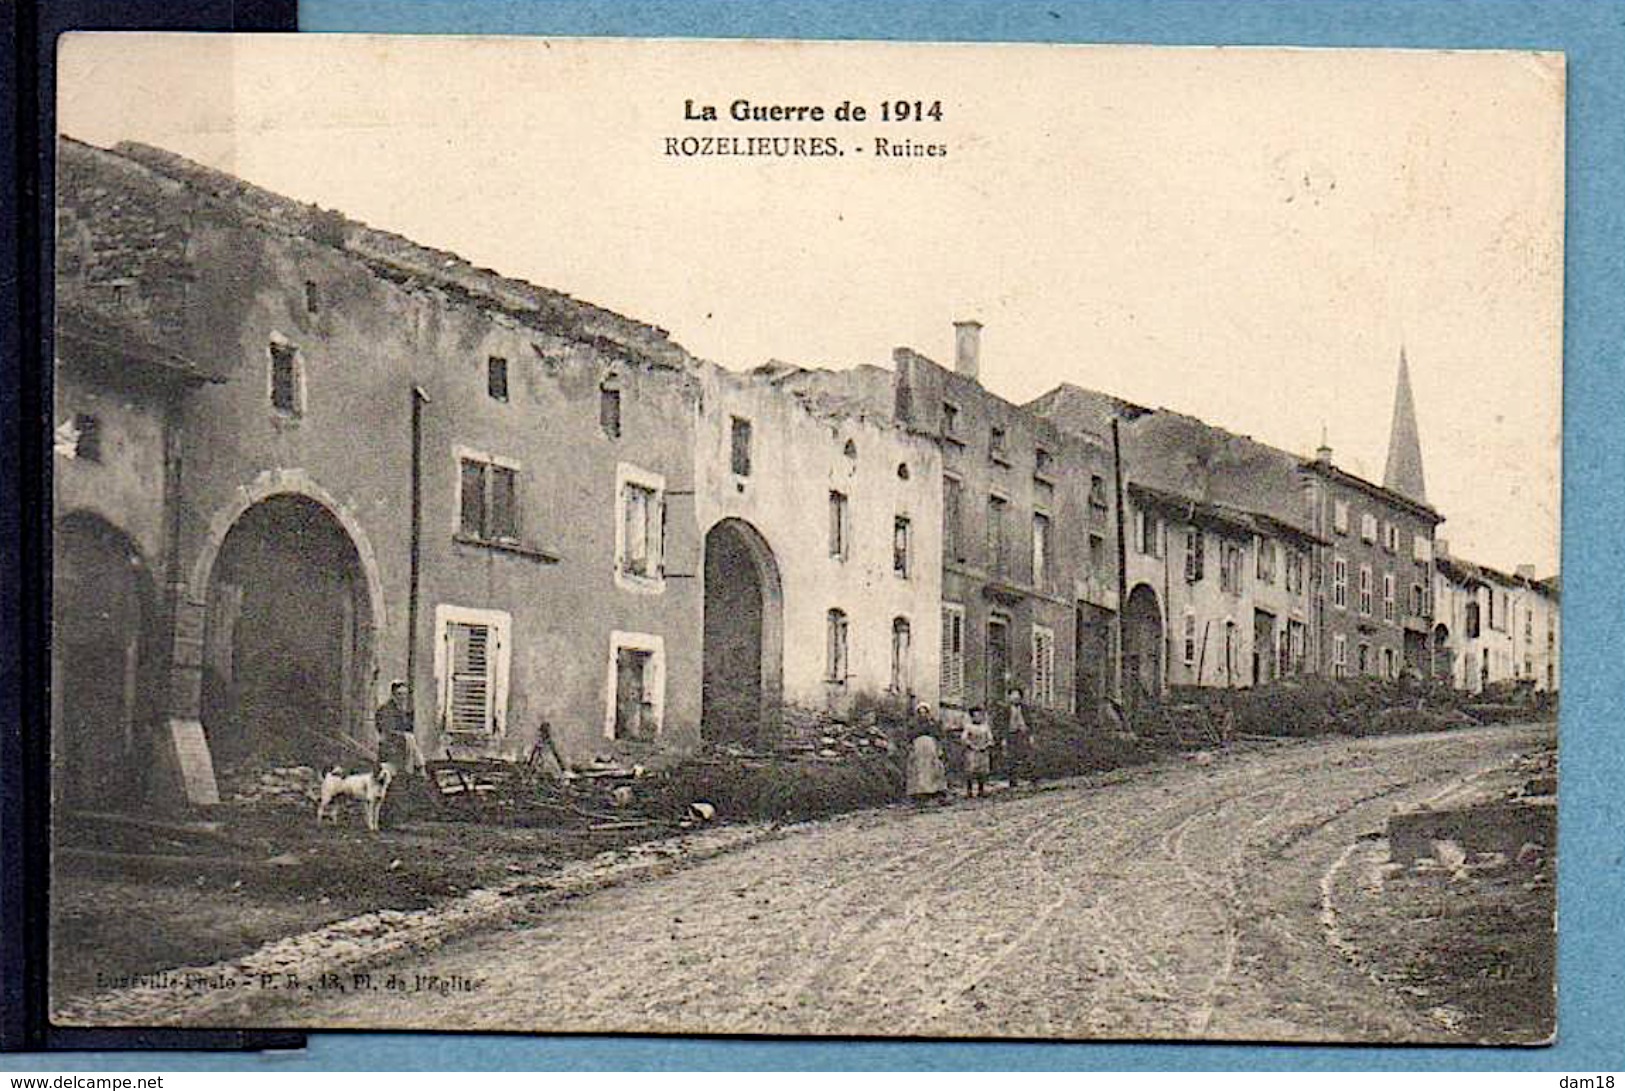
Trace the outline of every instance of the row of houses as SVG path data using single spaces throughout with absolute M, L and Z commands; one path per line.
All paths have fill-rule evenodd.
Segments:
M 769 745 L 789 708 L 844 713 L 867 700 L 1001 711 L 1009 687 L 1058 712 L 1091 712 L 1102 701 L 1154 699 L 1172 685 L 1254 685 L 1292 674 L 1431 674 L 1474 688 L 1515 676 L 1557 687 L 1556 588 L 1522 573 L 1511 578 L 1440 555 L 1415 453 L 1415 486 L 1368 483 L 1335 467 L 1328 449 L 1308 461 L 1187 418 L 1067 385 L 1020 406 L 983 386 L 979 325 L 958 323 L 949 365 L 900 347 L 889 368 L 813 369 L 775 362 L 742 374 L 693 357 L 661 330 L 263 190 L 158 149 L 128 143 L 106 150 L 67 139 L 59 143 L 53 684 L 57 783 L 66 803 L 180 794 L 202 803 L 254 769 L 372 750 L 372 711 L 395 678 L 408 681 L 420 741 L 429 753 L 524 759 L 545 736 L 570 760 L 643 760 L 708 744 Z

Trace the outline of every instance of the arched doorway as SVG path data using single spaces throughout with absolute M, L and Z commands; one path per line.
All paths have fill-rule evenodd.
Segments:
M 145 751 L 144 733 L 156 715 L 158 687 L 153 684 L 155 642 L 150 631 L 155 607 L 151 577 L 138 550 L 126 535 L 97 516 L 77 512 L 64 518 L 55 531 L 53 578 L 53 790 L 65 807 L 105 810 L 126 809 L 141 797 L 149 756 Z
M 242 769 L 284 764 L 317 765 L 352 755 L 358 742 L 367 738 L 373 679 L 373 606 L 357 547 L 336 516 L 326 506 L 305 495 L 282 492 L 257 501 L 240 514 L 225 535 L 209 573 L 201 710 L 216 765 L 226 779 Z
M 1148 584 L 1135 585 L 1129 596 L 1123 616 L 1124 678 L 1127 699 L 1131 702 L 1160 696 L 1162 688 L 1162 630 L 1161 609 L 1155 592 Z
M 705 539 L 702 705 L 702 735 L 707 742 L 760 746 L 777 733 L 782 695 L 783 645 L 782 620 L 782 589 L 777 564 L 767 542 L 756 529 L 744 521 L 730 518 L 713 525 Z

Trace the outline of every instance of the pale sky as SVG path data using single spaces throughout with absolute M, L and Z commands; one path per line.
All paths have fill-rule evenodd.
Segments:
M 897 344 L 951 363 L 953 319 L 983 321 L 983 383 L 1018 402 L 1066 381 L 1183 412 L 1302 454 L 1313 451 L 1325 426 L 1340 466 L 1381 481 L 1400 345 L 1410 360 L 1430 500 L 1448 519 L 1439 532 L 1457 553 L 1507 570 L 1524 561 L 1552 573 L 1558 557 L 1564 79 L 1561 57 L 1549 54 L 1108 47 L 278 36 L 82 35 L 63 39 L 58 103 L 61 132 L 98 145 L 139 139 L 491 267 L 663 327 L 695 354 L 741 369 L 775 358 L 811 365 L 887 364 Z M 726 110 L 730 102 L 867 105 L 873 115 L 884 98 L 943 102 L 944 121 L 915 124 L 684 122 L 687 98 Z M 841 158 L 682 158 L 663 155 L 667 136 L 835 136 Z M 874 137 L 946 144 L 947 158 L 876 159 Z

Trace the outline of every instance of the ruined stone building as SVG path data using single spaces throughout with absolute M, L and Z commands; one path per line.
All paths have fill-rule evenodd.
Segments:
M 1560 679 L 1560 588 L 1556 578 L 1538 579 L 1532 566 L 1522 566 L 1514 573 L 1506 573 L 1451 556 L 1446 542 L 1439 542 L 1432 583 L 1436 605 L 1431 643 L 1434 675 L 1449 678 L 1454 686 L 1479 694 L 1494 686 L 1510 683 L 1542 692 L 1557 692 Z
M 65 139 L 59 151 L 60 315 L 57 419 L 78 435 L 56 464 L 60 670 L 77 670 L 66 650 L 116 623 L 140 634 L 120 645 L 139 676 L 118 694 L 81 688 L 57 721 L 63 762 L 81 746 L 74 722 L 101 733 L 82 747 L 103 754 L 116 742 L 181 775 L 192 799 L 212 798 L 215 780 L 261 763 L 318 764 L 373 751 L 372 712 L 394 677 L 411 679 L 419 738 L 428 753 L 525 756 L 546 721 L 567 756 L 694 745 L 700 718 L 701 545 L 694 514 L 694 433 L 700 385 L 690 357 L 658 330 L 277 196 L 155 149 L 125 144 L 105 151 Z M 112 617 L 80 604 L 73 589 L 117 579 L 135 588 Z M 131 693 L 153 706 L 131 713 Z
M 1125 520 L 1122 686 L 1130 701 L 1159 695 L 1169 686 L 1245 687 L 1313 669 L 1311 572 L 1313 551 L 1319 540 L 1311 529 L 1298 460 L 1286 453 L 1178 413 L 1138 406 L 1066 383 L 1032 402 L 1031 409 L 1070 431 L 1103 431 L 1115 437 L 1122 474 Z
M 527 759 L 546 733 L 566 762 L 686 753 L 705 742 L 772 745 L 787 709 L 847 716 L 875 702 L 990 709 L 999 722 L 1012 686 L 1036 707 L 1089 716 L 1103 700 L 1160 696 L 1169 686 L 1251 686 L 1298 673 L 1397 676 L 1404 665 L 1472 689 L 1511 679 L 1554 690 L 1558 681 L 1557 583 L 1521 571 L 1510 577 L 1437 552 L 1406 365 L 1402 358 L 1387 473 L 1381 486 L 1335 467 L 1327 447 L 1308 460 L 1184 416 L 1067 385 L 1019 406 L 983 386 L 980 325 L 958 323 L 951 367 L 899 347 L 892 366 L 829 371 L 775 363 L 741 374 L 695 359 L 663 331 L 138 144 L 101 149 L 66 139 L 59 144 L 54 496 L 53 718 L 59 790 L 71 804 L 93 794 L 211 799 L 245 773 L 270 764 L 323 766 L 376 753 L 372 714 L 395 677 L 410 682 L 418 740 L 427 754 Z
M 1544 690 L 1558 687 L 1558 594 L 1555 580 L 1537 580 L 1531 568 L 1509 576 L 1440 555 L 1434 533 L 1444 517 L 1428 504 L 1408 362 L 1401 352 L 1384 484 L 1378 485 L 1337 467 L 1326 444 L 1309 460 L 1168 410 L 1155 410 L 1065 384 L 1031 403 L 1031 408 L 1068 429 L 1115 432 L 1121 457 L 1127 523 L 1122 677 L 1128 695 L 1160 693 L 1166 686 L 1251 686 L 1294 674 L 1396 678 L 1405 670 L 1474 690 L 1496 680 L 1527 678 Z M 1497 626 L 1482 622 L 1494 608 Z
M 1366 481 L 1334 465 L 1330 448 L 1323 446 L 1315 459 L 1306 463 L 1312 484 L 1310 492 L 1315 531 L 1329 543 L 1318 551 L 1321 591 L 1317 596 L 1322 672 L 1334 677 L 1373 675 L 1396 679 L 1405 667 L 1424 676 L 1432 669 L 1428 643 L 1432 627 L 1431 581 L 1434 532 L 1442 517 L 1424 501 Z
M 894 701 L 898 708 L 938 702 L 937 658 L 941 593 L 941 456 L 935 442 L 898 426 L 892 415 L 892 376 L 878 367 L 835 372 L 772 364 L 743 375 L 705 364 L 700 371 L 702 393 L 697 436 L 695 509 L 703 531 L 704 601 L 703 714 L 710 739 L 752 745 L 771 741 L 784 704 L 816 713 L 849 714 L 862 698 Z
M 65 805 L 94 807 L 144 794 L 153 787 L 147 746 L 149 726 L 164 713 L 163 687 L 170 608 L 168 590 L 178 576 L 170 563 L 178 516 L 180 419 L 185 404 L 201 386 L 219 378 L 193 360 L 161 345 L 161 334 L 134 317 L 93 308 L 72 293 L 63 302 L 57 328 L 54 386 L 54 535 L 51 713 L 61 775 L 54 786 Z M 88 256 L 77 233 L 59 246 L 64 277 L 81 278 Z M 128 286 L 114 283 L 103 290 L 121 296 Z
M 980 382 L 980 325 L 957 323 L 955 366 L 945 367 L 907 347 L 894 351 L 897 420 L 935 441 L 941 449 L 941 633 L 938 664 L 942 705 L 949 707 L 985 706 L 1001 726 L 1008 689 L 1018 686 L 1030 704 L 1060 711 L 1093 711 L 1098 700 L 1115 694 L 1117 583 L 1115 478 L 1108 446 L 1098 434 L 1064 432 L 1053 423 L 988 391 Z
M 1385 477 L 1380 487 L 1334 465 L 1331 448 L 1323 442 L 1313 461 L 1307 462 L 1314 529 L 1330 542 L 1320 550 L 1321 590 L 1316 603 L 1320 615 L 1322 671 L 1335 677 L 1372 674 L 1396 679 L 1403 669 L 1423 677 L 1431 673 L 1432 581 L 1435 531 L 1444 518 L 1427 503 L 1419 437 L 1406 357 L 1401 349 Z

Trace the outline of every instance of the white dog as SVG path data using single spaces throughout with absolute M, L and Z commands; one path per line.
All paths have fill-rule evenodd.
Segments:
M 348 774 L 337 765 L 324 776 L 321 786 L 317 815 L 318 824 L 326 817 L 329 808 L 336 800 L 347 797 L 357 800 L 363 805 L 367 829 L 376 832 L 379 828 L 379 816 L 390 785 L 396 774 L 392 763 L 384 762 L 374 771 Z M 337 824 L 336 807 L 333 820 Z

